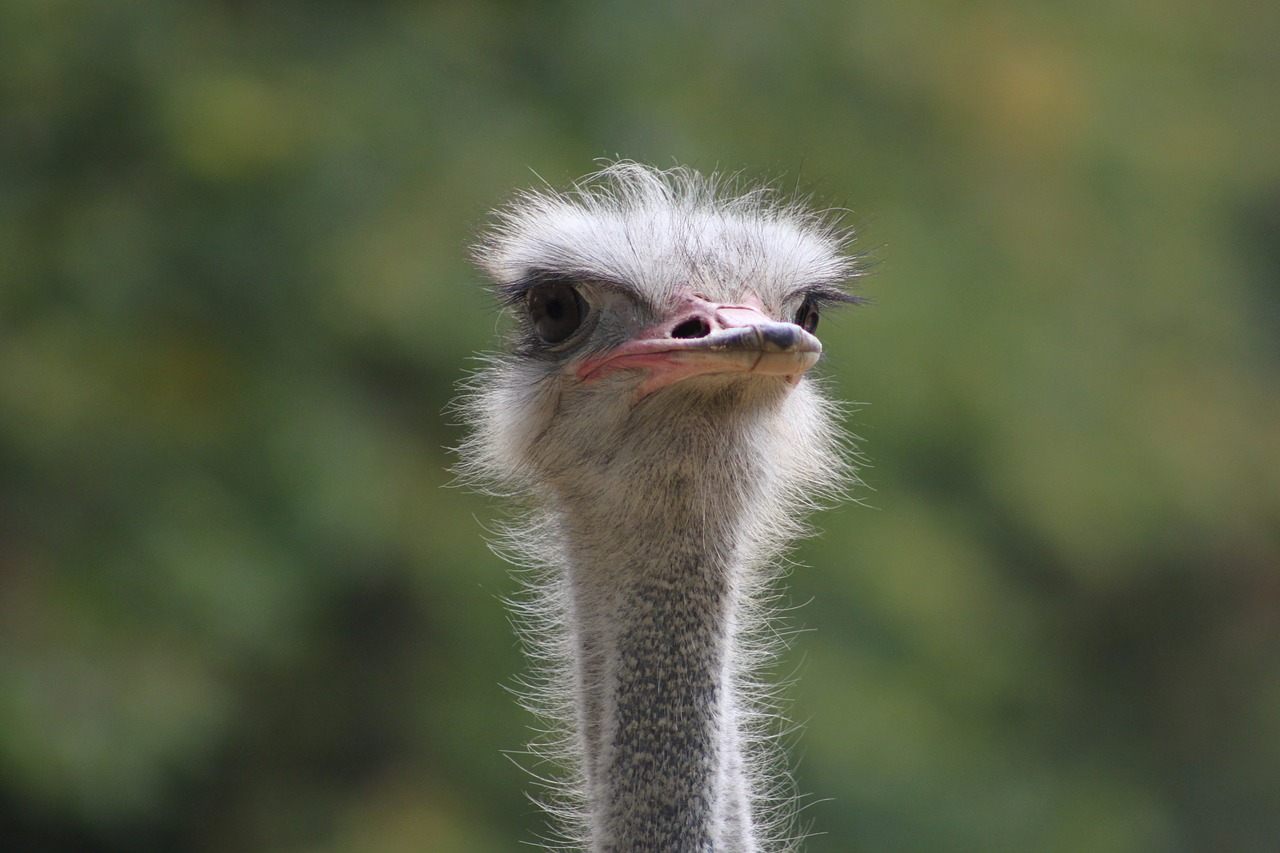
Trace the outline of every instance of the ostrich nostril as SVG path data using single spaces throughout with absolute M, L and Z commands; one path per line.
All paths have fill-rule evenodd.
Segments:
M 679 339 L 689 339 L 705 337 L 710 334 L 711 330 L 710 326 L 706 320 L 700 317 L 693 317 L 677 325 L 671 332 L 671 337 Z

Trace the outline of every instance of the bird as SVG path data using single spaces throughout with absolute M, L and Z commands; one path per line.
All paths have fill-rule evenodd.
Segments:
M 488 493 L 513 499 L 517 508 L 498 533 L 494 549 L 532 572 L 531 593 L 512 602 L 535 667 L 525 686 L 527 704 L 555 725 L 532 749 L 561 768 L 548 799 L 556 847 L 597 853 L 736 853 L 796 849 L 791 787 L 776 736 L 776 694 L 758 673 L 780 642 L 774 625 L 779 579 L 790 544 L 806 531 L 809 511 L 842 497 L 857 477 L 838 406 L 809 372 L 823 355 L 816 328 L 824 310 L 861 300 L 852 290 L 860 269 L 841 215 L 737 176 L 617 161 L 559 191 L 548 186 L 516 193 L 483 227 L 472 254 L 510 323 L 502 347 L 467 379 L 459 406 L 469 431 L 458 449 L 462 476 Z

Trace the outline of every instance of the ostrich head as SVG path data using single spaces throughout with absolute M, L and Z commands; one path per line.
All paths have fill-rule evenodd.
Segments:
M 570 192 L 525 193 L 504 209 L 475 252 L 516 321 L 510 347 L 475 377 L 463 407 L 474 429 L 463 451 L 465 471 L 497 490 L 532 497 L 535 523 L 517 528 L 508 543 L 525 561 L 552 567 L 531 640 L 564 666 L 545 678 L 553 694 L 540 707 L 561 708 L 571 733 L 566 742 L 583 843 L 595 850 L 756 850 L 763 842 L 759 826 L 771 788 L 760 769 L 761 691 L 751 677 L 769 563 L 795 534 L 802 512 L 841 487 L 848 475 L 830 405 L 808 375 L 823 350 L 815 333 L 824 308 L 854 299 L 844 287 L 854 272 L 843 234 L 827 219 L 760 189 L 729 193 L 716 181 L 686 170 L 661 171 L 625 162 L 608 167 Z
M 714 180 L 683 169 L 663 172 L 628 162 L 608 167 L 570 193 L 532 193 L 518 196 L 474 250 L 477 261 L 494 282 L 498 298 L 513 309 L 517 327 L 510 349 L 477 378 L 470 408 L 475 431 L 465 454 L 475 473 L 484 479 L 562 499 L 573 493 L 573 482 L 637 442 L 649 443 L 653 459 L 674 458 L 685 445 L 664 446 L 671 433 L 703 428 L 738 438 L 766 441 L 772 460 L 749 475 L 776 479 L 780 502 L 826 493 L 845 475 L 834 446 L 829 404 L 803 375 L 818 361 L 822 347 L 815 333 L 821 312 L 830 305 L 859 301 L 844 288 L 855 272 L 844 247 L 848 236 L 825 218 L 795 204 L 779 203 L 766 188 L 726 195 Z M 775 517 L 792 515 L 780 505 Z

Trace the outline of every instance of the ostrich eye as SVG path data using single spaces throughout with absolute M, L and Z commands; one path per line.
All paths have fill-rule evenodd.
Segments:
M 587 304 L 574 287 L 564 283 L 548 283 L 530 289 L 526 298 L 529 313 L 539 337 L 547 343 L 552 344 L 563 342 L 578 330 L 587 311 Z
M 797 311 L 795 317 L 794 322 L 806 331 L 810 333 L 815 333 L 819 320 L 819 309 L 812 297 L 807 297 Z

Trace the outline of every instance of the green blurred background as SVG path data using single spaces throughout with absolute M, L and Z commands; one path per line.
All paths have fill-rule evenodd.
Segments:
M 537 839 L 543 821 L 522 794 L 532 780 L 504 754 L 521 748 L 531 722 L 507 691 L 524 665 L 500 600 L 517 586 L 482 539 L 499 506 L 448 484 L 460 428 L 444 407 L 500 325 L 465 256 L 472 234 L 513 188 L 572 181 L 605 157 L 745 172 L 847 208 L 875 267 L 861 287 L 873 304 L 824 319 L 828 377 L 869 460 L 861 500 L 823 513 L 788 582 L 795 638 L 777 673 L 793 674 L 794 757 L 814 851 L 1274 851 L 1280 848 L 1280 4 L 1238 0 L 1079 2 L 281 2 L 6 0 L 0 21 L 0 847 L 53 853 L 133 851 L 510 851 Z

